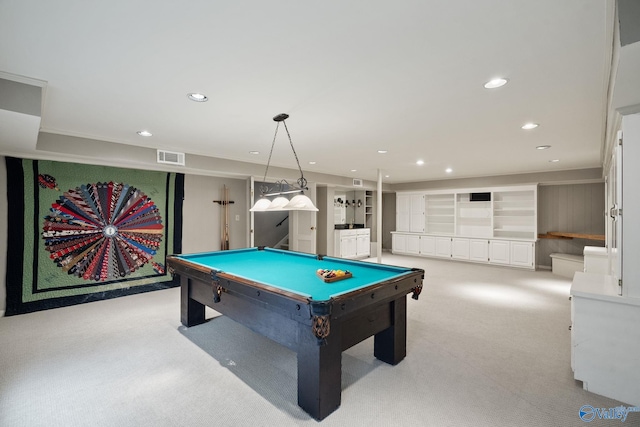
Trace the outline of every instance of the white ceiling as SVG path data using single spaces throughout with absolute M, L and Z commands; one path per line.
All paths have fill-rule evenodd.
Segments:
M 262 173 L 276 128 L 271 118 L 282 111 L 292 116 L 286 122 L 304 170 L 374 180 L 381 168 L 388 183 L 599 167 L 605 131 L 606 104 L 613 35 L 613 1 L 586 0 L 328 1 L 316 2 L 296 0 L 180 1 L 171 0 L 98 2 L 25 0 L 0 2 L 0 71 L 47 82 L 40 126 L 41 131 L 257 163 Z M 283 131 L 277 140 L 272 165 L 295 168 L 295 161 Z M 0 133 L 0 153 L 35 150 L 35 144 L 17 144 L 12 130 Z M 510 79 L 502 89 L 486 90 L 482 84 L 497 75 Z M 187 100 L 188 92 L 202 92 L 211 99 L 204 104 Z M 525 131 L 520 128 L 527 121 L 541 124 L 537 129 Z M 145 128 L 154 134 L 146 139 L 135 133 Z M 552 145 L 550 150 L 535 150 L 538 145 Z M 3 116 L 0 126 L 13 118 Z

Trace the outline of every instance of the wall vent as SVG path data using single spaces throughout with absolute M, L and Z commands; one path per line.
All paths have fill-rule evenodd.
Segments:
M 157 162 L 160 163 L 178 165 L 185 166 L 185 154 L 183 153 L 169 151 L 163 150 L 157 150 Z
M 363 187 L 363 183 L 362 179 L 355 179 L 354 177 L 353 182 L 353 186 L 356 187 Z

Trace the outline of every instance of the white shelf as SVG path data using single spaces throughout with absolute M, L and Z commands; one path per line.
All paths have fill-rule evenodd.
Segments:
M 453 194 L 425 194 L 425 201 L 426 208 L 425 215 L 426 222 L 425 233 L 435 233 L 453 235 L 455 230 L 455 198 Z
M 374 211 L 373 202 L 374 204 L 373 198 L 373 194 L 371 190 L 366 190 L 364 198 L 365 222 L 365 226 L 371 228 L 374 226 L 373 221 L 373 209 Z
M 491 201 L 471 201 L 471 192 L 459 192 L 455 194 L 456 206 L 456 236 L 477 237 L 488 238 L 492 236 L 491 232 L 492 228 L 492 216 Z
M 519 239 L 529 239 L 534 240 L 537 238 L 536 215 L 536 192 L 533 190 L 522 190 L 518 191 L 498 191 L 493 193 L 494 198 L 493 205 L 493 214 L 494 226 L 493 235 L 497 237 Z

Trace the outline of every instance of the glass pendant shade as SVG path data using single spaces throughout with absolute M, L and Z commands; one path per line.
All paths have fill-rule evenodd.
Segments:
M 284 208 L 289 202 L 289 200 L 283 196 L 279 196 L 274 199 L 270 204 L 266 211 L 277 211 L 288 210 Z
M 271 202 L 270 200 L 265 198 L 260 198 L 254 205 L 250 210 L 250 211 L 255 212 L 259 212 L 266 211 L 269 206 L 270 206 Z
M 283 208 L 286 210 L 309 211 L 318 211 L 318 208 L 316 208 L 310 198 L 304 195 L 305 194 L 301 194 L 293 197 L 289 203 Z

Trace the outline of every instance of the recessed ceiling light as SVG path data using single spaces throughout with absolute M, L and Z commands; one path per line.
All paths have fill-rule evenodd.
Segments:
M 316 161 L 309 161 L 310 166 L 311 165 L 315 165 L 316 163 Z
M 355 172 L 358 170 L 355 169 L 351 169 L 351 172 Z
M 140 130 L 142 131 L 138 131 L 137 134 L 144 137 L 148 137 L 152 136 L 152 133 L 146 130 Z
M 536 147 L 537 150 L 545 150 L 551 148 L 551 146 L 549 145 L 541 145 Z
M 549 162 L 554 163 L 561 161 L 558 159 L 551 159 L 553 160 L 549 160 Z
M 208 97 L 206 95 L 199 93 L 190 93 L 187 95 L 190 100 L 197 102 L 204 102 L 208 101 Z
M 381 154 L 385 154 L 389 151 L 385 150 L 378 150 L 377 152 Z
M 391 176 L 389 175 L 385 175 L 385 178 L 389 178 Z
M 536 123 L 525 123 L 521 128 L 525 130 L 530 130 L 538 127 L 540 125 Z
M 448 168 L 444 171 L 447 173 L 452 173 L 453 169 L 452 171 L 452 168 Z
M 420 160 L 416 161 L 416 164 L 419 165 L 423 165 L 424 163 L 424 161 L 423 160 Z
M 259 153 L 259 151 L 250 151 L 249 153 L 253 155 L 258 155 Z
M 484 84 L 484 88 L 491 89 L 498 88 L 505 85 L 508 81 L 507 79 L 503 78 L 495 78 Z

